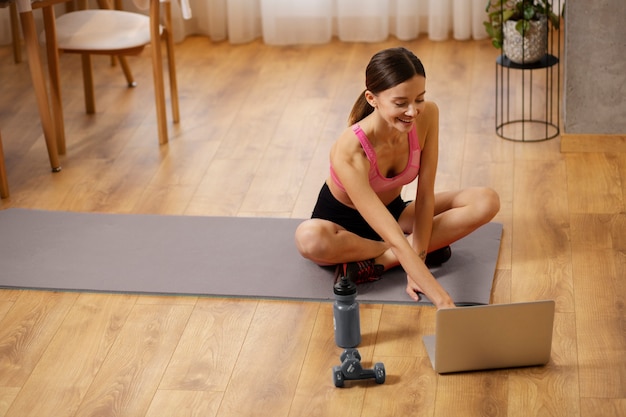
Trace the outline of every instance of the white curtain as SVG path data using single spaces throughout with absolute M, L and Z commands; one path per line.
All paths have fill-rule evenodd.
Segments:
M 261 37 L 265 43 L 278 45 L 326 43 L 334 37 L 346 42 L 371 42 L 382 41 L 393 35 L 401 40 L 412 40 L 425 33 L 431 40 L 444 40 L 450 37 L 461 40 L 486 38 L 483 22 L 486 16 L 484 0 L 189 0 L 193 17 L 185 21 L 176 1 L 174 1 L 175 38 L 180 42 L 185 36 L 197 34 L 205 35 L 216 41 L 227 40 L 232 43 L 245 43 Z M 0 44 L 11 43 L 8 9 L 0 9 Z

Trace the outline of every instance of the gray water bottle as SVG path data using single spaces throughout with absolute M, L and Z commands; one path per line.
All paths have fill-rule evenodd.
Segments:
M 359 306 L 356 300 L 357 292 L 356 285 L 344 276 L 334 286 L 335 301 L 334 304 L 334 327 L 335 339 L 337 346 L 344 348 L 353 348 L 358 346 L 361 341 L 360 323 Z

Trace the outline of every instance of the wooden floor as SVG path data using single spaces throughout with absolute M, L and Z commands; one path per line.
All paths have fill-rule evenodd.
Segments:
M 0 417 L 49 416 L 276 416 L 444 416 L 626 416 L 626 152 L 560 152 L 560 138 L 539 143 L 517 143 L 500 139 L 494 132 L 494 63 L 497 52 L 487 41 L 433 43 L 422 37 L 417 41 L 289 47 L 269 47 L 258 42 L 236 46 L 196 37 L 177 45 L 182 123 L 170 126 L 170 144 L 158 147 L 150 73 L 149 51 L 131 61 L 139 87 L 128 90 L 119 68 L 110 68 L 107 59 L 97 60 L 97 115 L 84 115 L 78 56 L 61 57 L 68 152 L 62 159 L 63 171 L 54 175 L 50 170 L 26 63 L 14 64 L 9 46 L 0 47 L 0 119 L 11 197 L 0 203 L 1 210 L 13 207 L 91 212 L 245 216 L 308 217 L 319 188 L 326 175 L 329 146 L 345 125 L 350 106 L 363 88 L 363 69 L 374 51 L 403 43 L 423 59 L 428 75 L 427 96 L 441 107 L 441 148 L 437 190 L 484 184 L 499 191 L 503 207 L 495 220 L 505 225 L 492 297 L 493 303 L 553 299 L 557 302 L 552 361 L 544 367 L 439 376 L 433 372 L 420 337 L 434 331 L 434 308 L 391 305 L 361 305 L 363 344 L 359 347 L 365 366 L 384 361 L 388 376 L 385 385 L 366 382 L 335 389 L 330 374 L 342 351 L 333 342 L 331 304 L 325 303 L 0 290 Z

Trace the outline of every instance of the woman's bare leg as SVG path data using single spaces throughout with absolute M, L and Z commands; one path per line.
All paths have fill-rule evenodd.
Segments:
M 433 227 L 428 252 L 442 248 L 466 236 L 481 226 L 487 223 L 496 215 L 500 208 L 499 197 L 494 191 L 488 188 L 476 187 L 462 190 L 439 193 L 435 195 L 435 215 L 433 221 Z M 399 220 L 400 226 L 409 234 L 413 227 L 414 217 L 414 206 L 412 202 L 403 213 Z M 381 264 L 387 269 L 398 266 L 399 262 L 391 250 L 387 250 L 377 258 L 376 262 Z
M 369 259 L 375 259 L 375 263 L 383 265 L 387 269 L 398 266 L 399 262 L 387 244 L 383 242 L 366 239 L 347 231 L 336 224 L 322 219 L 309 219 L 300 224 L 296 231 L 296 245 L 302 256 L 321 265 L 330 265 Z M 435 194 L 435 216 L 433 220 L 433 228 L 429 248 L 429 252 L 446 246 L 466 236 L 492 219 L 499 210 L 499 198 L 492 189 L 479 187 Z M 412 202 L 404 211 L 399 220 L 400 225 L 408 234 L 413 229 L 414 207 Z
M 295 236 L 297 247 L 302 256 L 321 265 L 331 265 L 377 258 L 383 254 L 389 247 L 386 243 L 363 238 L 346 230 L 340 226 L 330 221 L 319 219 L 311 219 L 305 221 L 298 226 Z
M 429 251 L 435 250 L 451 244 L 468 235 L 483 225 L 491 221 L 500 209 L 499 197 L 492 189 L 480 187 L 475 187 L 453 192 L 438 193 L 435 198 L 435 216 L 433 220 L 433 229 Z

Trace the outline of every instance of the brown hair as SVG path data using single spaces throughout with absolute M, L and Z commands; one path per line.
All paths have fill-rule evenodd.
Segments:
M 348 120 L 350 125 L 355 124 L 373 112 L 373 108 L 367 101 L 365 97 L 365 91 L 370 90 L 374 95 L 404 82 L 417 75 L 426 77 L 424 68 L 421 62 L 412 52 L 405 48 L 401 47 L 396 47 L 383 50 L 375 54 L 371 59 L 366 69 L 366 88 L 357 99 L 353 107 Z

